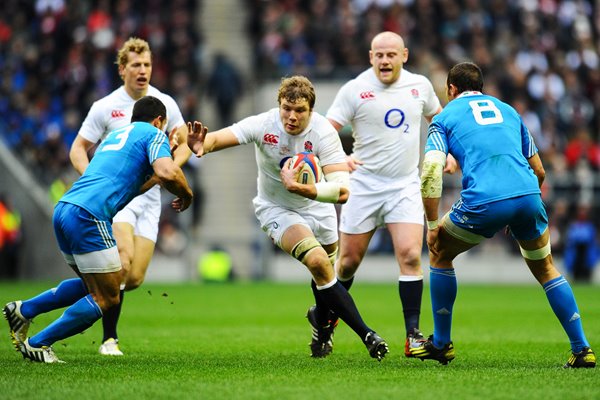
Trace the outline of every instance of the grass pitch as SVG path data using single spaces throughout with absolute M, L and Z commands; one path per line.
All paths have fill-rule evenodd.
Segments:
M 100 356 L 97 352 L 101 337 L 100 321 L 86 332 L 55 344 L 55 352 L 67 364 L 55 365 L 36 364 L 23 360 L 10 344 L 6 320 L 0 323 L 0 399 L 343 399 L 562 399 L 600 399 L 600 370 L 565 370 L 561 368 L 570 354 L 567 338 L 550 309 L 542 289 L 537 286 L 496 286 L 460 285 L 455 311 L 453 334 L 457 358 L 446 367 L 429 360 L 424 362 L 403 357 L 403 320 L 396 284 L 370 284 L 355 282 L 352 293 L 366 322 L 388 341 L 391 351 L 381 363 L 371 358 L 357 336 L 343 323 L 337 328 L 333 355 L 325 359 L 310 359 L 309 352 L 310 329 L 304 315 L 313 298 L 309 285 L 268 283 L 209 285 L 194 284 L 176 285 L 149 284 L 126 294 L 119 332 L 124 357 L 110 358 Z M 574 286 L 587 336 L 596 349 L 600 349 L 600 326 L 599 287 Z M 0 305 L 12 300 L 29 298 L 54 284 L 0 282 Z M 421 327 L 425 334 L 432 333 L 432 323 L 428 289 L 424 293 Z M 36 317 L 31 329 L 33 334 L 57 317 L 59 311 Z

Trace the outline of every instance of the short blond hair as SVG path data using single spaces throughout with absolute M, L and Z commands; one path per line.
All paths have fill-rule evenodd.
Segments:
M 135 37 L 130 37 L 122 46 L 118 52 L 117 57 L 115 63 L 119 66 L 124 66 L 127 64 L 130 51 L 139 54 L 146 52 L 152 54 L 148 42 L 142 39 Z
M 282 78 L 282 81 L 278 91 L 278 103 L 281 104 L 281 100 L 284 99 L 292 103 L 295 103 L 302 100 L 307 100 L 312 111 L 316 100 L 315 90 L 310 80 L 303 76 L 299 76 L 299 75 L 286 78 Z

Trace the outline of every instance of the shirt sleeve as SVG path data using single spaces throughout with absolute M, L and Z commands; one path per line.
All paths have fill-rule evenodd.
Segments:
M 425 154 L 429 151 L 436 150 L 441 151 L 448 154 L 448 140 L 445 128 L 443 126 L 438 120 L 434 119 L 429 126 L 428 131 L 428 135 L 426 144 L 425 149 Z
M 436 94 L 432 84 L 428 79 L 424 78 L 424 83 L 427 89 L 426 92 L 427 93 L 426 102 L 423 111 L 423 115 L 427 117 L 434 115 L 441 106 L 439 99 Z
M 177 104 L 173 98 L 169 96 L 165 95 L 165 99 L 168 116 L 166 131 L 169 133 L 175 128 L 177 128 L 185 124 L 185 120 L 184 120 L 181 112 Z
M 351 80 L 339 90 L 331 106 L 327 112 L 326 118 L 334 121 L 343 126 L 348 125 L 354 117 L 355 111 L 354 106 L 351 101 L 352 97 L 350 94 L 351 92 Z
M 161 130 L 156 128 L 156 131 L 151 140 L 148 141 L 148 145 L 147 150 L 150 164 L 153 164 L 156 159 L 161 158 L 167 157 L 171 158 L 171 153 L 167 135 Z
M 106 130 L 106 125 L 102 118 L 102 107 L 98 102 L 94 102 L 91 107 L 86 117 L 83 122 L 81 127 L 78 133 L 81 137 L 93 143 L 97 143 L 102 137 Z
M 234 134 L 237 138 L 240 144 L 247 144 L 252 142 L 256 142 L 262 130 L 264 123 L 264 114 L 247 117 L 238 122 L 233 124 L 230 128 Z
M 520 120 L 521 126 L 522 148 L 522 152 L 524 156 L 528 159 L 538 153 L 538 149 L 535 144 L 533 138 L 530 133 L 528 129 L 524 124 L 522 120 Z

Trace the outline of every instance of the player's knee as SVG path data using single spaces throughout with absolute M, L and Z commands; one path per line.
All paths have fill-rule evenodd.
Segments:
M 420 249 L 412 248 L 402 251 L 399 256 L 400 262 L 402 266 L 412 270 L 413 269 L 419 269 L 421 262 L 421 253 Z
M 144 274 L 142 274 L 131 272 L 127 277 L 126 281 L 126 285 L 125 289 L 128 291 L 136 289 L 142 285 L 143 283 L 145 278 Z

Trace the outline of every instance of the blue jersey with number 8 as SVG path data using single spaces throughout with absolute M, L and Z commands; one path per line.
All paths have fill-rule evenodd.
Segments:
M 491 96 L 475 92 L 465 92 L 447 104 L 441 113 L 435 116 L 428 130 L 428 137 L 425 151 L 437 150 L 452 154 L 460 164 L 463 173 L 461 197 L 466 204 L 474 206 L 514 197 L 540 192 L 537 178 L 529 166 L 527 159 L 535 155 L 538 151 L 528 130 L 514 108 Z
M 161 130 L 146 122 L 136 122 L 111 132 L 100 145 L 84 173 L 59 201 L 78 205 L 100 220 L 112 220 L 115 214 L 140 193 L 140 186 L 153 175 L 152 165 L 156 159 L 163 157 L 171 157 L 171 153 L 167 135 Z

